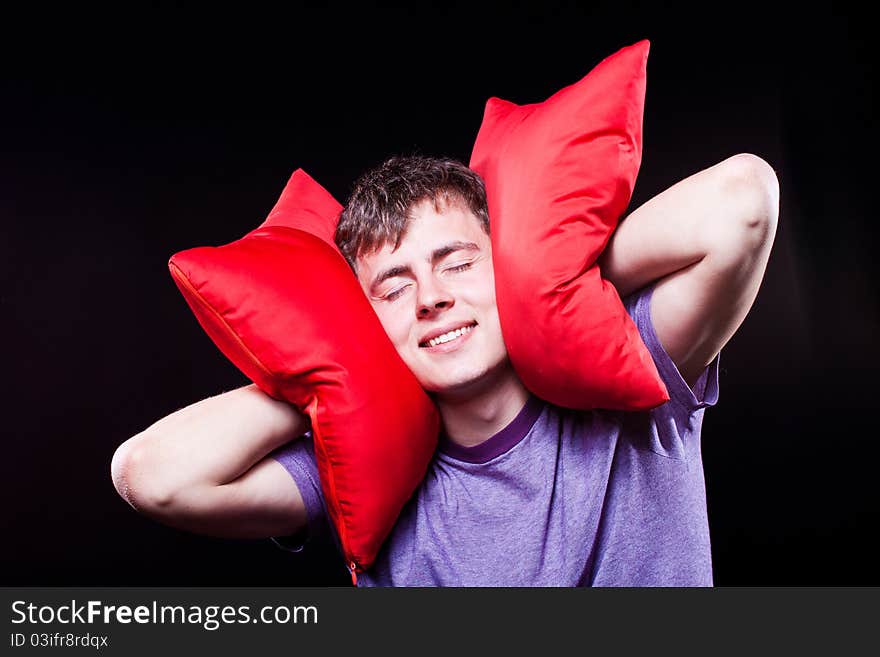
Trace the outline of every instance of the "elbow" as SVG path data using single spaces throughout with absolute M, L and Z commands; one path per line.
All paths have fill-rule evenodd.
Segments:
M 154 447 L 146 434 L 139 434 L 120 445 L 113 455 L 110 466 L 112 482 L 118 494 L 133 508 L 137 511 L 151 517 L 161 517 L 167 514 L 174 504 L 175 495 L 171 489 L 163 483 L 161 475 L 162 470 L 157 463 Z
M 773 167 L 760 157 L 747 153 L 742 153 L 727 159 L 725 187 L 740 227 L 752 246 L 757 247 L 764 243 L 773 239 L 778 221 L 780 197 L 779 181 Z
M 706 250 L 710 258 L 726 268 L 738 268 L 767 260 L 775 238 L 778 223 L 780 194 L 778 178 L 772 166 L 758 156 L 743 152 L 722 162 L 723 171 L 721 200 L 727 210 L 724 221 L 716 222 L 712 225 Z

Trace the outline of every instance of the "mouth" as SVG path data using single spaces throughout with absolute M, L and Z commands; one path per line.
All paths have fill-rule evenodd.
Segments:
M 442 352 L 449 351 L 456 348 L 466 340 L 477 325 L 476 321 L 464 325 L 458 328 L 419 343 L 419 347 L 431 351 Z

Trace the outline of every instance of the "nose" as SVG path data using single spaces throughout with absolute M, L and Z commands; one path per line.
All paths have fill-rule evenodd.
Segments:
M 428 317 L 439 311 L 451 308 L 454 304 L 454 298 L 442 284 L 433 277 L 428 277 L 427 281 L 422 281 L 419 286 L 417 302 L 417 315 L 421 318 Z

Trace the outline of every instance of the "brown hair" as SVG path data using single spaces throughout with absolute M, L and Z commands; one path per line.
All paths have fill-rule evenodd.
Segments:
M 460 162 L 449 158 L 433 158 L 421 156 L 395 156 L 360 176 L 339 219 L 335 235 L 335 242 L 353 270 L 357 272 L 356 257 L 374 252 L 392 241 L 396 249 L 403 239 L 411 219 L 413 208 L 424 201 L 431 201 L 438 213 L 447 205 L 461 204 L 476 216 L 488 236 L 489 232 L 488 210 L 484 183 L 478 174 Z

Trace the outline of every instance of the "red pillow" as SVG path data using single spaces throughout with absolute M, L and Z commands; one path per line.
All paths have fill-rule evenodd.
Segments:
M 317 464 L 325 500 L 352 575 L 370 567 L 404 504 L 422 480 L 435 447 L 440 424 L 437 410 L 394 348 L 347 263 L 332 242 L 341 205 L 302 170 L 295 171 L 266 222 L 242 238 L 224 246 L 195 248 L 177 253 L 168 261 L 172 276 L 201 325 L 224 354 L 263 391 L 274 398 L 292 403 L 311 418 Z
M 602 61 L 584 79 L 555 93 L 544 102 L 520 106 L 494 97 L 488 101 L 469 165 L 482 175 L 487 187 L 497 299 L 502 330 L 513 366 L 527 387 L 539 397 L 563 407 L 641 410 L 656 406 L 670 399 L 653 361 L 613 286 L 602 278 L 596 262 L 630 200 L 641 159 L 642 126 L 649 42 L 645 40 L 623 49 Z

